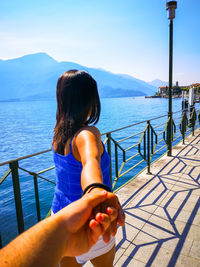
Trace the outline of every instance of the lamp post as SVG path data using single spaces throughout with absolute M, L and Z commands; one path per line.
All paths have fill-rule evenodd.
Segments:
M 167 134 L 167 138 L 168 150 L 167 155 L 170 156 L 172 155 L 172 138 L 173 134 L 172 119 L 172 76 L 173 58 L 173 20 L 175 17 L 175 10 L 177 7 L 177 1 L 168 1 L 166 4 L 166 9 L 168 12 L 168 19 L 170 20 L 169 29 L 170 27 L 169 34 L 169 97 L 169 101 L 168 116 L 169 120 Z

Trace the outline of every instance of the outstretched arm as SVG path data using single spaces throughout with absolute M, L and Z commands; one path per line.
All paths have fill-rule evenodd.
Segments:
M 103 183 L 103 178 L 101 168 L 101 155 L 104 149 L 101 142 L 101 135 L 99 131 L 96 127 L 92 127 L 86 126 L 80 131 L 74 139 L 73 147 L 73 153 L 77 160 L 81 161 L 83 167 L 81 175 L 81 185 L 83 190 L 89 185 L 95 183 Z M 124 224 L 125 216 L 120 204 L 116 195 L 112 193 L 108 193 L 108 197 L 106 202 L 105 202 L 94 211 L 96 212 L 100 211 L 105 212 L 107 206 L 111 206 L 115 208 L 119 211 L 118 216 L 119 214 L 118 218 L 111 224 L 111 228 L 106 230 L 108 232 L 103 235 L 104 241 L 108 241 L 111 233 L 115 234 L 117 227 L 118 222 L 122 227 Z M 95 188 L 91 190 L 97 192 L 103 190 L 100 188 Z
M 116 219 L 117 215 L 117 211 L 111 208 L 110 216 L 106 214 L 97 214 L 95 219 L 88 220 L 92 213 L 92 209 L 107 199 L 107 192 L 103 192 L 95 192 L 87 195 L 63 209 L 53 216 L 46 219 L 37 224 L 19 236 L 4 248 L 0 250 L 0 266 L 3 267 L 40 267 L 47 266 L 52 267 L 57 265 L 63 256 L 76 256 L 86 252 L 95 244 L 99 237 L 103 232 L 101 225 L 103 224 L 105 230 L 109 227 L 112 221 Z

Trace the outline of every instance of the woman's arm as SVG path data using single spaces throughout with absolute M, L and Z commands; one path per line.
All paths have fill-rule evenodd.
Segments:
M 86 127 L 80 131 L 75 138 L 74 143 L 74 147 L 73 154 L 75 151 L 75 157 L 82 163 L 83 167 L 81 175 L 81 185 L 83 190 L 89 185 L 93 183 L 103 183 L 103 178 L 101 168 L 101 155 L 104 149 L 101 142 L 101 136 L 99 130 L 95 127 Z M 120 204 L 116 195 L 112 193 L 108 193 L 108 198 L 106 202 L 102 205 L 96 211 L 106 212 L 106 207 L 111 206 L 118 210 L 118 217 L 111 225 L 110 229 L 108 229 L 106 234 L 103 236 L 105 241 L 107 241 L 107 239 L 110 235 L 110 231 L 114 235 L 117 229 L 117 222 L 122 226 L 124 226 L 125 216 Z M 104 189 L 99 188 L 95 188 L 91 190 L 95 190 L 97 192 Z
M 97 182 L 99 183 L 103 183 L 103 178 L 101 170 L 101 155 L 103 152 L 103 147 L 101 141 L 101 136 L 99 130 L 95 127 L 84 127 L 78 134 L 75 138 L 74 147 L 72 147 L 72 150 L 75 155 L 74 156 L 81 161 L 83 167 L 81 175 L 81 184 L 83 191 L 89 184 Z

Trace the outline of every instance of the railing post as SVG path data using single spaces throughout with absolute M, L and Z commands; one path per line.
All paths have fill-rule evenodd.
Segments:
M 40 221 L 41 219 L 40 209 L 39 196 L 38 187 L 37 174 L 34 174 L 34 184 L 35 196 L 36 204 L 37 216 L 37 220 Z
M 200 111 L 199 109 L 198 117 L 199 123 L 199 127 L 200 125 Z
M 167 128 L 167 143 L 168 149 L 167 154 L 168 156 L 172 156 L 172 135 L 173 137 L 172 129 L 173 131 L 172 122 L 172 112 L 168 112 L 168 116 L 169 120 Z
M 192 136 L 194 136 L 195 124 L 196 120 L 196 116 L 195 107 L 194 106 L 190 107 L 193 108 L 191 110 L 192 116 L 191 121 L 192 119 Z
M 14 162 L 9 163 L 12 174 L 12 177 L 13 187 L 15 203 L 16 211 L 17 220 L 18 228 L 18 232 L 19 234 L 23 232 L 24 230 L 24 225 L 23 214 L 21 198 L 20 185 L 19 181 L 18 166 L 18 161 L 14 161 Z
M 146 155 L 146 130 L 144 133 L 143 145 L 144 147 L 144 156 L 145 160 L 147 160 Z
M 151 154 L 150 149 L 150 122 L 148 119 L 147 124 L 148 124 L 147 131 L 147 174 L 151 174 L 150 169 L 150 152 Z
M 182 129 L 183 144 L 185 144 L 185 139 L 186 125 L 186 110 L 184 110 L 183 113 Z
M 111 186 L 112 184 L 112 162 L 111 147 L 111 133 L 107 133 L 106 135 L 108 139 L 107 142 L 107 151 L 110 157 L 110 176 Z
M 115 168 L 116 178 L 118 181 L 118 148 L 116 142 L 115 144 Z

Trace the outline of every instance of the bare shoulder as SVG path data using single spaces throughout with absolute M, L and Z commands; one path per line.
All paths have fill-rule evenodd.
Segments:
M 101 140 L 101 136 L 100 132 L 97 127 L 91 126 L 85 126 L 79 130 L 73 139 L 72 148 L 74 154 L 77 159 L 80 159 L 83 154 L 93 153 L 95 155 L 102 155 L 104 150 Z
M 86 141 L 88 139 L 95 139 L 97 141 L 101 141 L 101 135 L 99 129 L 94 126 L 84 126 L 86 127 L 82 127 L 77 133 L 75 137 L 78 142 L 78 140 L 82 141 L 80 140 L 84 140 Z

